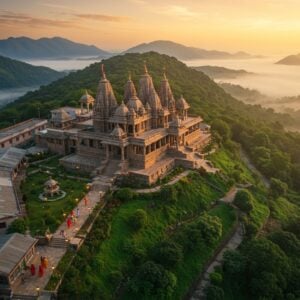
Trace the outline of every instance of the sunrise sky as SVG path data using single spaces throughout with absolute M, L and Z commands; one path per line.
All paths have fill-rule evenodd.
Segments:
M 292 54 L 300 52 L 300 0 L 148 0 L 7 0 L 0 0 L 0 39 L 12 36 L 28 36 L 34 38 L 59 36 L 89 44 L 94 44 L 101 48 L 108 50 L 116 50 L 125 49 L 140 43 L 159 39 L 170 40 L 188 45 L 209 49 L 232 51 L 246 51 L 256 54 Z

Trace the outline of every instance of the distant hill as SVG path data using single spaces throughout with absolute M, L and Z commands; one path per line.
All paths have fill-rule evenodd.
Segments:
M 64 76 L 65 76 L 65 73 L 56 71 L 46 67 L 41 67 L 35 66 L 15 60 L 6 57 L 0 56 L 0 89 L 16 88 L 33 86 L 37 86 L 47 84 Z
M 218 85 L 221 87 L 229 94 L 233 97 L 244 102 L 249 103 L 255 104 L 270 101 L 270 98 L 267 96 L 254 89 L 250 89 L 236 84 L 219 82 Z
M 0 40 L 0 55 L 12 58 L 21 59 L 54 59 L 75 57 L 90 56 L 96 56 L 94 55 L 105 57 L 110 56 L 111 54 L 92 45 L 87 45 L 78 43 L 62 38 L 58 37 L 50 38 L 41 38 L 36 40 L 26 37 L 21 37 L 15 38 L 11 37 L 4 40 Z
M 193 67 L 195 70 L 200 71 L 204 73 L 208 76 L 213 79 L 221 79 L 219 78 L 226 79 L 232 79 L 237 78 L 241 76 L 250 75 L 251 75 L 255 74 L 242 69 L 238 70 L 230 69 L 222 67 L 215 66 L 211 66 L 207 65 L 208 66 L 203 66 Z
M 276 64 L 291 65 L 300 65 L 300 54 L 296 54 L 298 55 L 291 55 L 286 57 L 282 59 L 277 62 L 276 63 Z
M 254 57 L 249 54 L 244 52 L 230 53 L 222 51 L 211 50 L 207 50 L 193 47 L 190 47 L 170 41 L 159 40 L 148 43 L 142 43 L 123 52 L 126 53 L 143 53 L 151 51 L 159 52 L 158 53 L 176 57 L 176 58 L 181 60 L 202 59 L 245 59 Z

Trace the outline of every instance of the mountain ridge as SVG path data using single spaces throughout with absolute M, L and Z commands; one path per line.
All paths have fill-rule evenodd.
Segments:
M 241 51 L 234 53 L 229 53 L 224 51 L 212 50 L 207 50 L 195 47 L 191 47 L 180 44 L 172 41 L 164 40 L 158 40 L 147 43 L 142 43 L 132 47 L 121 53 L 123 54 L 130 53 L 143 53 L 151 51 L 159 52 L 158 53 L 176 57 L 178 59 L 186 60 L 197 59 L 246 59 L 255 57 L 245 52 Z
M 107 57 L 111 55 L 111 53 L 103 50 L 93 45 L 87 45 L 80 43 L 74 42 L 70 40 L 60 37 L 44 38 L 34 39 L 27 37 L 10 37 L 6 39 L 0 40 L 0 55 L 16 59 L 45 59 L 50 58 L 54 59 L 64 57 L 69 57 L 92 56 L 99 55 L 97 56 Z
M 293 55 L 291 55 L 287 56 L 280 60 L 276 62 L 276 64 L 289 65 L 300 65 L 300 52 L 299 54 Z
M 35 66 L 16 60 L 6 57 L 0 55 L 0 89 L 17 88 L 33 86 L 37 86 L 47 84 L 64 76 L 65 74 L 46 67 Z

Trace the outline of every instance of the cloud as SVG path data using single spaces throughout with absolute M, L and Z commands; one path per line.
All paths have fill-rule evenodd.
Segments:
M 75 14 L 74 16 L 82 19 L 86 19 L 103 22 L 126 22 L 130 20 L 130 18 L 126 16 L 104 15 L 106 14 Z
M 40 18 L 21 13 L 17 13 L 9 11 L 2 11 L 0 9 L 0 26 L 3 25 L 21 25 L 33 27 L 60 27 L 58 28 L 65 27 L 78 27 L 76 23 L 75 23 L 71 20 L 50 19 L 46 18 Z

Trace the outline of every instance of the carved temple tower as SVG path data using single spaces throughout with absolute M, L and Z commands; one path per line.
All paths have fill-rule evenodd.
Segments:
M 111 115 L 117 106 L 117 102 L 111 85 L 109 81 L 106 77 L 103 64 L 101 65 L 102 77 L 98 86 L 97 94 L 95 103 L 94 107 L 93 122 L 94 128 L 96 132 L 108 132 L 109 130 L 108 124 L 108 120 Z

